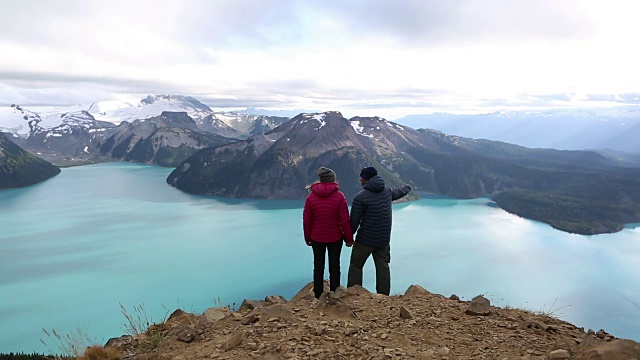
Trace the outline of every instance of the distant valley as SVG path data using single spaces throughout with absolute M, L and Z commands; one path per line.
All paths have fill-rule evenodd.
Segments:
M 640 222 L 640 159 L 635 155 L 614 150 L 598 151 L 575 151 L 528 148 L 503 142 L 449 135 L 440 131 L 422 128 L 416 129 L 377 117 L 354 117 L 347 120 L 340 112 L 302 113 L 293 118 L 237 113 L 217 113 L 191 97 L 162 95 L 148 97 L 135 104 L 96 103 L 73 111 L 42 113 L 32 112 L 17 105 L 11 108 L 12 120 L 0 113 L 0 127 L 14 144 L 0 146 L 0 150 L 8 154 L 7 147 L 17 145 L 59 166 L 65 166 L 110 161 L 126 161 L 176 167 L 167 179 L 169 184 L 189 193 L 242 198 L 301 199 L 308 193 L 304 186 L 316 180 L 315 171 L 319 166 L 328 166 L 336 170 L 341 188 L 350 200 L 361 188 L 357 178 L 361 167 L 375 165 L 391 187 L 410 183 L 415 190 L 408 200 L 415 199 L 422 194 L 438 194 L 456 198 L 490 197 L 498 206 L 517 215 L 547 223 L 560 230 L 582 234 L 593 234 L 620 231 L 626 223 Z
M 440 113 L 411 115 L 400 118 L 394 121 L 415 128 L 429 128 L 436 129 L 448 134 L 480 139 L 496 140 L 533 148 L 550 148 L 566 150 L 609 150 L 640 155 L 640 106 L 630 105 L 610 108 L 576 109 L 558 109 L 534 111 L 507 111 L 482 114 L 456 114 Z

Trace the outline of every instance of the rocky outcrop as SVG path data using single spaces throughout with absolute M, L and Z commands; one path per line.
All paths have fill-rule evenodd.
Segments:
M 615 341 L 600 343 L 588 349 L 583 349 L 581 356 L 582 359 L 589 360 L 603 359 L 612 360 L 617 360 L 640 359 L 640 344 L 634 341 L 628 340 L 619 340 Z
M 154 328 L 163 338 L 152 348 L 142 340 L 110 341 L 108 345 L 117 347 L 126 359 L 167 359 L 190 358 L 227 359 L 526 359 L 627 359 L 640 358 L 640 344 L 634 341 L 617 339 L 604 331 L 596 332 L 584 330 L 562 320 L 512 308 L 504 309 L 491 306 L 479 298 L 475 301 L 490 307 L 489 314 L 477 315 L 468 313 L 471 302 L 446 298 L 418 286 L 412 286 L 402 295 L 389 296 L 374 294 L 359 286 L 328 292 L 328 283 L 321 299 L 315 299 L 310 282 L 288 302 L 283 302 L 281 297 L 259 300 L 246 300 L 237 312 L 224 308 L 218 310 L 233 315 L 221 317 L 213 322 L 206 320 L 206 315 L 181 314 Z
M 490 301 L 483 296 L 479 295 L 472 299 L 468 307 L 465 312 L 466 314 L 471 315 L 480 315 L 485 316 L 490 314 Z

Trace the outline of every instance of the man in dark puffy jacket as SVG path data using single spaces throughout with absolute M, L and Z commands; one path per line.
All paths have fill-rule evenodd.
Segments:
M 363 189 L 354 197 L 350 214 L 350 220 L 352 231 L 357 233 L 351 254 L 347 285 L 349 287 L 356 285 L 362 286 L 362 270 L 369 256 L 373 255 L 376 272 L 376 291 L 381 294 L 390 295 L 390 240 L 392 221 L 392 201 L 402 198 L 412 190 L 409 185 L 394 189 L 386 186 L 383 178 L 379 175 L 374 167 L 365 167 L 360 174 L 360 179 Z

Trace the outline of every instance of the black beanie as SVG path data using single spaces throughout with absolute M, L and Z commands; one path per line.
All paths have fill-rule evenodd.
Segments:
M 373 167 L 365 167 L 360 173 L 360 177 L 365 180 L 367 181 L 372 178 L 372 177 L 377 175 L 377 170 Z

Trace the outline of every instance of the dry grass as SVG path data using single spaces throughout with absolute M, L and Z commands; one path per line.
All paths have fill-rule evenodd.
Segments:
M 73 358 L 77 358 L 81 357 L 87 348 L 91 345 L 95 345 L 95 341 L 91 340 L 82 329 L 78 328 L 66 334 L 60 334 L 54 329 L 48 331 L 43 328 L 43 331 L 49 339 L 50 343 L 48 343 L 44 340 L 40 338 L 40 342 L 45 345 L 48 350 L 51 354 L 56 354 L 55 358 L 57 359 L 73 357 Z M 50 346 L 51 343 L 55 348 L 55 349 Z
M 120 351 L 114 348 L 105 348 L 101 346 L 93 346 L 88 348 L 87 348 L 82 356 L 77 359 L 80 360 L 121 360 L 122 358 Z
M 546 308 L 544 306 L 540 309 L 532 312 L 535 313 L 533 314 L 540 316 L 545 316 L 550 318 L 559 319 L 563 316 L 561 310 L 570 306 L 572 305 L 566 305 L 558 307 L 557 308 L 556 303 L 558 299 L 556 298 L 550 306 Z
M 141 334 L 142 334 L 153 324 L 150 318 L 148 317 L 143 304 L 133 307 L 133 312 L 129 313 L 125 307 L 120 303 L 121 313 L 122 313 L 127 321 L 123 326 L 123 330 L 128 334 L 136 337 Z
M 143 304 L 133 307 L 133 311 L 131 313 L 120 303 L 121 312 L 127 321 L 123 325 L 123 329 L 127 334 L 136 338 L 147 347 L 152 349 L 158 346 L 165 334 L 162 324 L 166 323 L 169 313 L 166 307 L 163 306 L 166 312 L 164 317 L 160 322 L 156 323 L 148 316 Z

